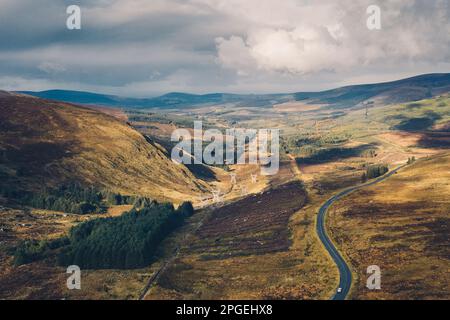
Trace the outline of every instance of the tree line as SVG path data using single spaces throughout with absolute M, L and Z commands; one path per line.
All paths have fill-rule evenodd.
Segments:
M 125 269 L 145 267 L 150 264 L 154 257 L 159 244 L 165 238 L 175 229 L 183 224 L 184 220 L 193 215 L 194 211 L 192 204 L 188 202 L 183 203 L 176 211 L 171 203 L 160 204 L 155 201 L 139 200 L 140 208 L 135 207 L 130 211 L 118 217 L 99 218 L 87 221 L 73 227 L 70 231 L 68 236 L 49 242 L 24 242 L 16 249 L 15 256 L 16 264 L 28 263 L 45 257 L 56 249 L 58 253 L 58 264 L 65 266 L 74 264 L 86 269 Z
M 4 197 L 34 208 L 78 214 L 105 213 L 109 206 L 116 205 L 126 205 L 124 204 L 134 205 L 143 202 L 151 203 L 151 199 L 132 195 L 124 195 L 106 190 L 101 190 L 93 186 L 85 187 L 78 183 L 70 183 L 72 184 L 62 185 L 56 188 L 46 188 L 39 192 L 33 192 L 16 190 L 10 186 L 5 186 L 0 189 L 0 195 Z
M 366 168 L 366 172 L 364 172 L 361 178 L 362 182 L 366 182 L 368 180 L 376 178 L 381 176 L 387 173 L 389 170 L 388 166 L 385 164 L 377 164 L 375 165 L 371 165 Z

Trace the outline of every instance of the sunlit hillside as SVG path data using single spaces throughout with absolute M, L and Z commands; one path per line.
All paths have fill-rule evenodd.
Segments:
M 83 107 L 21 95 L 2 92 L 0 96 L 0 111 L 2 115 L 0 119 L 0 149 L 2 161 L 0 166 L 1 184 L 32 191 L 46 186 L 50 187 L 70 183 L 75 181 L 130 195 L 144 195 L 160 200 L 171 200 L 177 202 L 193 198 L 206 190 L 206 185 L 196 179 L 186 167 L 174 163 L 168 158 L 164 149 L 139 133 L 125 123 L 103 113 Z

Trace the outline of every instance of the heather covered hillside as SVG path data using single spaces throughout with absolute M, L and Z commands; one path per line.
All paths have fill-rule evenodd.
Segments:
M 11 190 L 39 191 L 43 186 L 53 187 L 74 182 L 95 186 L 124 194 L 135 194 L 148 196 L 161 200 L 181 201 L 200 194 L 207 187 L 196 179 L 185 166 L 175 164 L 166 156 L 165 149 L 148 139 L 125 123 L 105 114 L 86 108 L 64 103 L 45 100 L 29 96 L 2 92 L 0 96 L 0 155 L 1 161 L 0 168 L 1 184 Z

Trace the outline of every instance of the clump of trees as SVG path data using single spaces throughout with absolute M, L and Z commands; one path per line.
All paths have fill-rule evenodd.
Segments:
M 40 192 L 36 193 L 18 190 L 15 189 L 11 186 L 4 186 L 0 187 L 0 196 L 13 200 L 21 204 L 35 208 L 78 214 L 101 213 L 105 213 L 109 206 L 118 205 L 135 205 L 138 203 L 151 203 L 152 199 L 130 195 L 123 195 L 106 190 L 101 190 L 93 186 L 85 187 L 77 183 L 71 183 L 73 184 L 63 185 L 56 188 L 47 188 Z M 142 208 L 142 204 L 138 205 Z
M 58 264 L 65 266 L 74 264 L 87 269 L 127 269 L 147 266 L 154 259 L 159 243 L 175 229 L 183 224 L 184 220 L 194 214 L 194 208 L 190 202 L 184 202 L 176 211 L 170 203 L 160 204 L 154 201 L 149 202 L 143 201 L 144 206 L 140 209 L 135 208 L 119 217 L 99 218 L 84 222 L 72 228 L 68 236 L 50 241 L 39 241 L 31 240 L 22 242 L 16 249 L 14 255 L 14 261 L 16 265 L 26 264 L 34 261 L 44 259 L 57 249 Z
M 191 202 L 183 202 L 178 209 L 179 212 L 185 217 L 189 217 L 193 215 L 194 214 L 194 210 L 193 206 Z
M 25 204 L 35 208 L 79 214 L 86 214 L 96 212 L 102 213 L 106 212 L 107 206 L 103 201 L 105 196 L 95 187 L 84 187 L 79 184 L 73 183 L 75 184 L 63 185 L 54 189 L 47 189 L 39 193 L 29 195 L 23 199 Z
M 14 253 L 14 264 L 19 265 L 26 264 L 43 258 L 48 250 L 48 244 L 44 241 L 28 240 L 21 243 L 16 249 Z
M 123 195 L 119 193 L 116 193 L 108 191 L 102 191 L 101 194 L 103 197 L 106 204 L 111 205 L 135 205 L 138 200 L 142 201 L 142 199 L 147 199 L 147 201 L 151 201 L 151 199 L 132 195 Z
M 415 156 L 414 156 L 410 158 L 408 158 L 407 163 L 407 164 L 411 164 L 415 162 L 416 160 Z
M 15 265 L 21 265 L 33 262 L 39 260 L 43 259 L 48 256 L 51 251 L 58 248 L 68 244 L 68 239 L 65 237 L 57 239 L 51 241 L 45 240 L 27 240 L 23 241 L 15 248 L 14 255 L 14 261 L 13 259 Z
M 119 217 L 94 219 L 83 223 L 71 229 L 69 236 L 70 244 L 64 248 L 58 259 L 61 265 L 76 264 L 83 268 L 99 269 L 112 268 L 123 269 L 138 268 L 146 266 L 151 262 L 154 257 L 159 244 L 166 236 L 183 223 L 185 219 L 195 213 L 190 202 L 183 203 L 176 211 L 172 204 L 159 204 L 153 201 L 141 209 L 135 208 Z
M 139 197 L 134 199 L 133 203 L 129 203 L 132 204 L 133 204 L 133 208 L 137 210 L 144 209 L 142 208 L 150 207 L 157 204 L 157 202 L 149 198 L 145 197 Z
M 369 150 L 365 150 L 361 152 L 361 156 L 367 158 L 373 158 L 377 156 L 377 151 L 374 149 L 367 149 Z
M 388 172 L 389 170 L 388 166 L 384 164 L 377 164 L 375 165 L 371 165 L 366 168 L 366 172 L 364 172 L 361 178 L 362 182 L 366 182 L 368 180 L 376 178 L 381 176 Z

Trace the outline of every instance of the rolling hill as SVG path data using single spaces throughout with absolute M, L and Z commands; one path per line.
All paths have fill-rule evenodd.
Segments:
M 78 182 L 88 185 L 93 185 L 124 194 L 146 195 L 156 199 L 177 202 L 189 199 L 201 193 L 207 186 L 201 181 L 196 179 L 185 166 L 175 164 L 167 157 L 162 147 L 146 138 L 125 123 L 113 117 L 89 108 L 14 93 L 0 92 L 0 160 L 0 184 L 24 190 L 38 190 L 45 186 L 53 187 L 64 183 Z
M 140 99 L 86 92 L 63 90 L 53 90 L 37 92 L 27 91 L 20 92 L 38 97 L 80 104 L 97 105 L 128 108 L 158 108 L 173 109 L 191 106 L 208 106 L 222 104 L 231 104 L 236 106 L 255 107 L 271 107 L 272 105 L 294 100 L 303 101 L 307 104 L 317 105 L 325 105 L 331 108 L 346 108 L 358 106 L 364 103 L 389 104 L 406 102 L 425 99 L 450 91 L 450 73 L 442 73 L 440 74 L 428 74 L 390 82 L 349 86 L 320 92 L 299 92 L 291 94 L 239 94 L 217 93 L 199 95 L 175 92 L 157 97 Z
M 310 104 L 320 104 L 327 105 L 334 108 L 344 108 L 357 106 L 363 103 L 392 104 L 420 100 L 433 97 L 450 91 L 450 74 L 446 73 L 440 74 L 428 74 L 391 82 L 350 86 L 340 88 L 321 92 L 301 92 L 294 94 L 297 101 L 304 101 Z
M 268 107 L 272 105 L 273 101 L 284 102 L 293 99 L 291 95 L 280 94 L 268 95 L 244 95 L 221 93 L 215 93 L 200 95 L 185 93 L 172 92 L 158 97 L 150 98 L 132 98 L 109 95 L 88 92 L 65 90 L 50 90 L 41 92 L 25 91 L 18 92 L 37 97 L 79 104 L 142 109 L 149 108 L 175 109 L 190 106 L 209 106 L 217 104 L 229 104 L 242 105 L 254 107 Z

